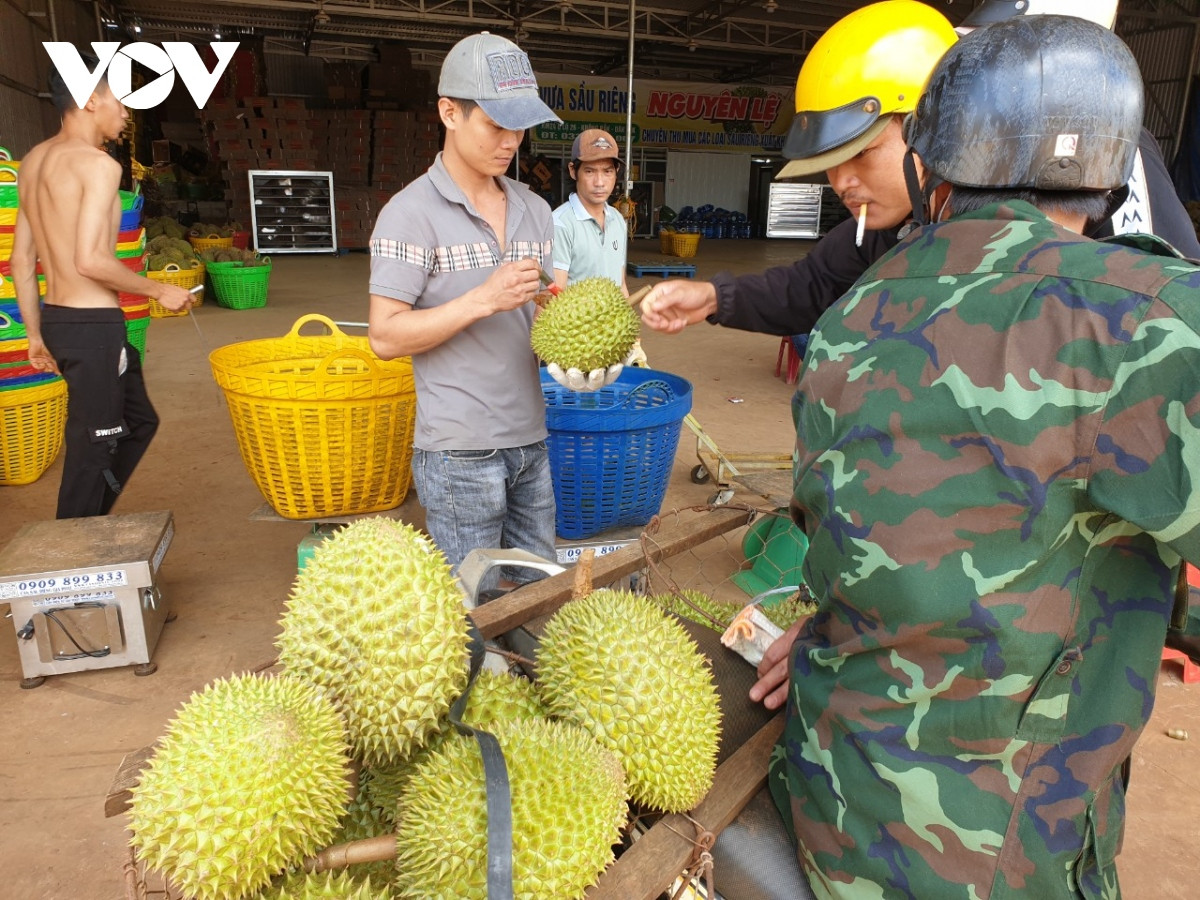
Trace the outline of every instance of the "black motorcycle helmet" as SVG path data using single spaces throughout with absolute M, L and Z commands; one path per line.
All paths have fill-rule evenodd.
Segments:
M 916 109 L 905 122 L 907 146 L 919 155 L 927 171 L 926 196 L 933 180 L 980 188 L 1015 188 L 1048 191 L 1109 191 L 1123 187 L 1131 176 L 1143 115 L 1143 90 L 1137 63 L 1126 45 L 1110 31 L 1095 23 L 1068 16 L 1042 15 L 1009 19 L 977 29 L 952 46 L 933 71 Z

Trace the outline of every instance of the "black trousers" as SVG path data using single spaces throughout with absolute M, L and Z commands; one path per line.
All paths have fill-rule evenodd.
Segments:
M 159 420 L 146 392 L 139 351 L 127 342 L 124 314 L 118 307 L 79 309 L 45 304 L 41 310 L 43 339 L 56 360 L 68 387 L 68 406 L 65 439 L 66 452 L 57 508 L 57 519 L 106 515 L 138 464 L 157 430 Z M 122 349 L 127 356 L 125 372 L 120 372 Z

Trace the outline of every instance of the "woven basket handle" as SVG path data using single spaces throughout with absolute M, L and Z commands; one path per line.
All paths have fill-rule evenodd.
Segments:
M 378 371 L 377 359 L 368 352 L 351 347 L 347 347 L 334 351 L 323 358 L 316 368 L 316 372 L 325 373 L 337 360 L 353 358 L 366 362 L 372 375 Z
M 172 262 L 165 265 L 161 271 L 166 272 L 177 272 L 182 271 L 181 267 L 176 263 Z
M 311 313 L 303 316 L 296 320 L 286 337 L 298 337 L 301 328 L 310 322 L 318 322 L 327 328 L 331 336 L 346 337 L 345 333 L 341 331 L 333 321 L 324 315 L 315 313 Z
M 637 386 L 630 391 L 621 402 L 621 406 L 626 406 L 636 397 L 640 394 L 647 393 L 653 390 L 659 390 L 664 394 L 666 401 L 670 402 L 675 399 L 675 393 L 666 382 L 659 380 L 649 380 Z
M 18 168 L 12 165 L 8 162 L 0 162 L 0 183 L 7 184 L 18 184 Z
M 0 328 L 8 328 L 13 327 L 16 323 L 12 317 L 0 310 Z

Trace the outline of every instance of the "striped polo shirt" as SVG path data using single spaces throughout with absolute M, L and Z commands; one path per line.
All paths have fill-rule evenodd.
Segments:
M 502 262 L 533 258 L 544 268 L 551 257 L 553 222 L 549 206 L 525 186 L 508 178 L 497 179 L 507 198 L 506 232 L 503 250 L 487 221 L 478 213 L 448 173 L 440 153 L 428 171 L 394 196 L 379 213 L 370 243 L 371 261 L 370 292 L 423 310 L 443 305 L 483 283 Z M 417 410 L 414 446 L 426 451 L 503 449 L 525 445 L 546 439 L 545 408 L 537 362 L 529 343 L 535 308 L 531 302 L 518 309 L 498 313 L 474 323 L 439 346 L 413 357 Z

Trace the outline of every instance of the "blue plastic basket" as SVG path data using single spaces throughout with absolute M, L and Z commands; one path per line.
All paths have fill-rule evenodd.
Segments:
M 119 231 L 129 231 L 141 228 L 143 215 L 143 196 L 139 194 L 134 201 L 132 208 L 122 210 L 120 220 Z
M 627 367 L 615 382 L 597 392 L 574 392 L 560 386 L 543 370 L 542 387 L 547 406 L 548 448 L 556 502 L 556 532 L 563 539 L 583 539 L 615 527 L 644 525 L 659 512 L 670 476 L 683 420 L 691 408 L 692 385 L 684 379 L 661 371 Z

